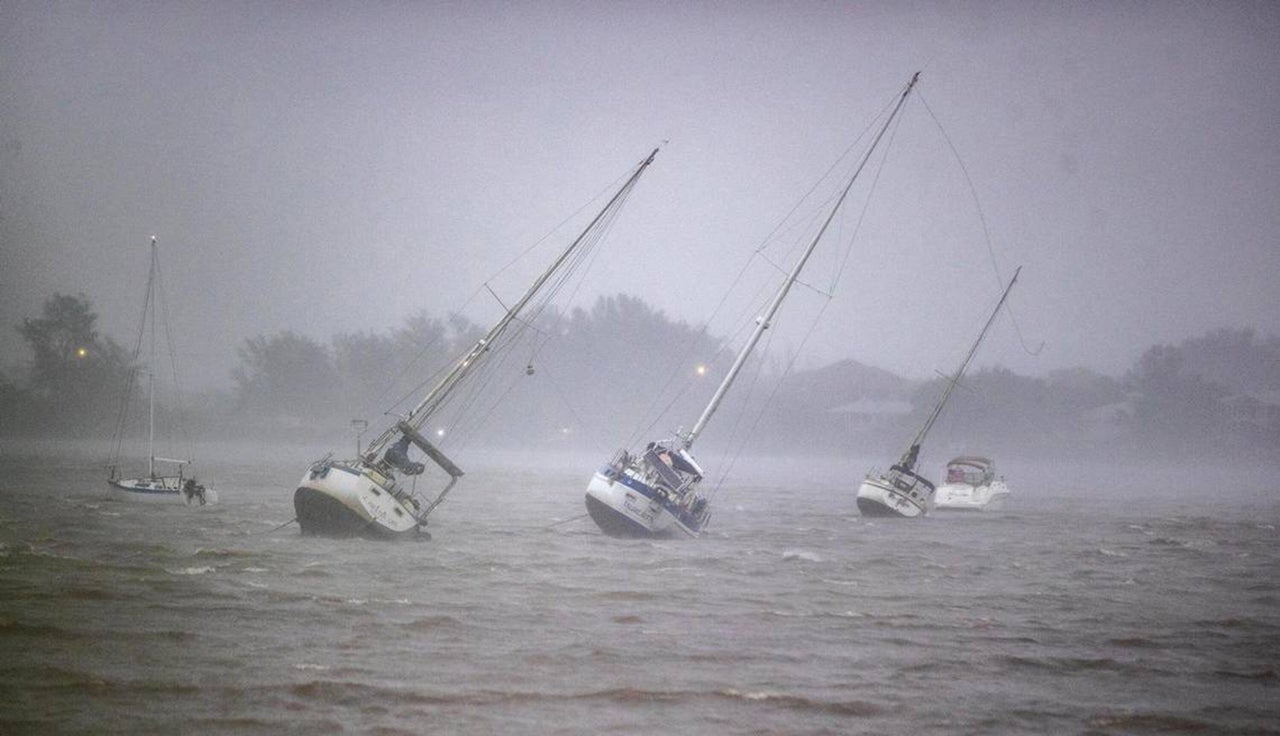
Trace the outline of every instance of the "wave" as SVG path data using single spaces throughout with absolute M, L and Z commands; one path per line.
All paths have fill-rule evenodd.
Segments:
M 1120 638 L 1112 638 L 1107 640 L 1107 643 L 1115 646 L 1129 648 L 1140 648 L 1144 649 L 1159 648 L 1161 645 L 1154 641 L 1143 637 L 1124 637 Z
M 996 659 L 1015 668 L 1045 670 L 1066 673 L 1083 673 L 1103 671 L 1126 672 L 1139 672 L 1146 675 L 1159 671 L 1148 666 L 1120 661 L 1110 657 L 1039 657 L 1012 655 L 1004 655 Z
M 636 688 L 617 688 L 584 692 L 477 691 L 452 693 L 427 693 L 398 688 L 330 680 L 315 680 L 286 687 L 293 697 L 340 706 L 378 702 L 384 705 L 422 705 L 497 706 L 513 704 L 552 702 L 599 701 L 620 705 L 635 704 L 681 704 L 710 701 L 719 701 L 755 705 L 767 708 L 810 712 L 846 716 L 877 716 L 886 712 L 884 708 L 864 701 L 826 700 L 768 690 L 754 691 L 729 688 L 713 690 L 655 690 Z
M 1243 672 L 1227 670 L 1216 670 L 1215 674 L 1229 678 L 1270 682 L 1277 679 L 1277 674 L 1275 670 L 1271 668 L 1250 672 Z
M 783 551 L 781 556 L 783 560 L 800 560 L 812 562 L 821 562 L 825 561 L 823 557 L 816 553 L 811 551 L 795 549 L 789 549 Z
M 597 592 L 596 597 L 606 600 L 617 601 L 642 601 L 657 600 L 666 597 L 657 593 L 644 591 L 616 591 Z
M 412 631 L 424 631 L 457 626 L 461 624 L 458 620 L 448 615 L 436 615 L 419 618 L 407 623 L 401 624 L 401 628 Z
M 182 575 L 186 576 L 201 575 L 214 571 L 216 569 L 211 566 L 193 566 L 182 568 L 166 568 L 165 571 L 173 575 Z
M 211 549 L 199 548 L 193 554 L 194 557 L 201 558 L 210 558 L 219 559 L 241 557 L 256 557 L 260 553 L 244 550 L 237 550 L 221 548 L 213 548 Z
M 1129 733 L 1133 732 L 1146 733 L 1212 733 L 1217 731 L 1219 725 L 1202 720 L 1169 714 L 1153 713 L 1134 713 L 1130 714 L 1112 714 L 1096 716 L 1088 720 L 1088 724 L 1091 729 L 1105 729 Z
M 46 624 L 33 624 L 6 618 L 0 618 L 0 640 L 12 637 L 32 637 L 41 639 L 68 640 L 74 640 L 90 638 L 89 634 L 82 631 Z

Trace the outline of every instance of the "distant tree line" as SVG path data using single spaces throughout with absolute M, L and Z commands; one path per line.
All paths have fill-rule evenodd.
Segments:
M 56 293 L 45 302 L 40 316 L 24 319 L 17 329 L 29 347 L 32 356 L 23 374 L 18 376 L 0 375 L 0 427 L 5 435 L 54 434 L 77 437 L 100 434 L 108 427 L 121 400 L 132 366 L 126 351 L 112 339 L 99 334 L 96 327 L 97 315 L 84 295 L 71 296 Z
M 1004 454 L 1114 456 L 1162 458 L 1268 458 L 1280 444 L 1280 340 L 1241 329 L 1222 329 L 1172 345 L 1154 345 L 1120 378 L 1078 367 L 1029 378 L 997 366 L 967 376 L 929 440 L 939 448 Z M 732 357 L 724 342 L 700 328 L 672 320 L 635 296 L 603 297 L 588 309 L 543 312 L 483 386 L 490 398 L 467 399 L 484 442 L 514 447 L 600 449 L 663 433 L 693 421 Z M 421 312 L 386 332 L 343 333 L 323 342 L 289 331 L 247 338 L 239 345 L 231 392 L 188 403 L 189 425 L 199 435 L 216 436 L 224 426 L 264 437 L 331 435 L 356 417 L 376 422 L 411 407 L 447 365 L 481 338 L 483 329 L 459 314 L 438 318 Z M 850 360 L 782 377 L 759 363 L 764 392 L 734 391 L 708 441 L 741 437 L 746 451 L 877 454 L 901 452 L 931 407 L 945 380 L 915 382 Z M 17 326 L 32 354 L 24 368 L 0 377 L 0 432 L 6 435 L 85 436 L 108 428 L 135 371 L 124 349 L 95 330 L 97 316 L 85 296 L 53 295 L 39 315 Z

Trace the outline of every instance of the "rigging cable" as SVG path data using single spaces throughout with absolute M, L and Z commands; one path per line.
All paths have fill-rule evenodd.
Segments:
M 863 141 L 874 126 L 894 104 L 891 100 L 882 109 L 832 163 L 823 174 L 816 179 L 809 189 L 796 200 L 790 209 L 761 240 L 721 297 L 715 308 L 698 332 L 690 336 L 681 360 L 675 363 L 661 389 L 654 393 L 654 398 L 642 417 L 653 415 L 653 420 L 647 423 L 642 419 L 626 442 L 626 446 L 632 446 L 642 437 L 650 432 L 691 386 L 692 382 L 686 381 L 683 386 L 659 412 L 653 414 L 662 397 L 670 388 L 680 374 L 682 366 L 686 365 L 700 338 L 706 335 L 708 328 L 724 307 L 729 297 L 741 282 L 752 262 L 758 257 L 779 272 L 786 272 L 765 253 L 774 243 L 781 242 L 780 234 L 814 193 Z M 751 315 L 740 318 L 740 325 L 712 356 L 712 362 L 726 350 L 733 337 L 739 334 L 751 324 Z M 753 305 L 762 300 L 766 285 L 761 284 L 755 297 L 749 304 Z M 807 284 L 803 285 L 819 293 L 826 293 Z M 752 306 L 751 313 L 757 311 Z
M 978 196 L 976 188 L 962 159 L 952 140 L 925 98 L 922 92 L 918 92 L 919 98 L 948 145 L 959 166 L 974 202 L 982 228 L 991 265 L 999 287 L 1003 288 L 1004 281 L 997 262 L 987 221 Z M 1005 308 L 1010 317 L 1023 350 L 1033 357 L 1038 356 L 1045 346 L 1044 340 L 1033 350 L 1029 348 L 1011 306 L 1006 303 Z
M 828 291 L 813 289 L 826 297 L 821 307 L 811 322 L 799 345 L 748 427 L 742 432 L 742 424 L 748 420 L 745 405 L 731 432 L 729 445 L 733 450 L 726 452 L 727 462 L 725 469 L 708 495 L 709 498 L 716 496 L 745 450 L 747 438 L 753 435 L 784 381 L 793 371 L 804 347 L 811 338 L 829 306 L 852 252 L 853 245 L 857 238 L 885 167 L 895 137 L 901 123 L 901 117 L 894 122 L 892 131 L 880 157 L 863 205 L 852 233 L 847 240 L 844 255 L 833 277 Z M 748 396 L 753 392 L 763 370 L 763 363 L 759 363 L 748 389 Z M 766 344 L 764 352 L 768 351 L 772 336 Z M 834 165 L 823 178 L 830 175 Z M 812 188 L 806 197 L 813 192 Z M 847 156 L 849 151 L 841 156 Z
M 763 417 L 767 408 L 771 405 L 777 393 L 785 379 L 790 376 L 805 345 L 811 337 L 830 303 L 830 298 L 822 306 L 781 376 L 775 384 L 745 435 L 752 436 L 756 428 Z M 716 484 L 711 490 L 709 497 L 716 496 L 744 451 L 745 439 L 729 458 L 727 467 L 717 480 Z

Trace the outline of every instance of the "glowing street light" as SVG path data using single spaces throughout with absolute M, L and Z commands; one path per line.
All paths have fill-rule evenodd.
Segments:
M 88 352 L 87 348 L 81 347 L 76 349 L 76 355 L 82 358 L 87 356 Z
M 695 369 L 695 373 L 699 376 L 705 376 L 708 370 L 706 364 L 698 364 Z

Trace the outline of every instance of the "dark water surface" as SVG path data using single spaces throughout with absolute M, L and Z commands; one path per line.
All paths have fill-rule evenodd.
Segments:
M 0 733 L 688 733 L 940 733 L 1280 733 L 1280 500 L 1266 479 L 1204 494 L 1154 479 L 1111 489 L 1084 466 L 1064 475 L 1011 475 L 1012 503 L 998 515 L 935 515 L 915 523 L 860 519 L 853 505 L 857 474 L 777 463 L 755 475 L 745 460 L 719 498 L 709 534 L 698 541 L 620 541 L 602 537 L 579 513 L 591 465 L 529 471 L 513 460 L 471 472 L 434 518 L 432 542 L 395 544 L 300 537 L 296 526 L 271 530 L 292 517 L 291 492 L 307 461 L 305 455 L 205 465 L 221 503 L 202 509 L 114 500 L 93 463 L 7 451 L 0 462 Z

